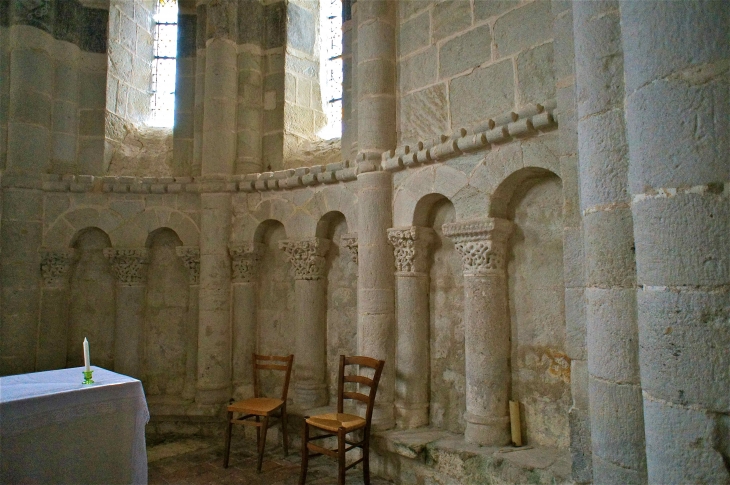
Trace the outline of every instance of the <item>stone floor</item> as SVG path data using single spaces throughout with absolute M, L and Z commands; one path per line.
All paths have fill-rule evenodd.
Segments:
M 256 453 L 254 440 L 241 437 L 232 441 L 229 467 L 225 470 L 222 465 L 223 453 L 223 436 L 219 439 L 199 438 L 185 438 L 156 441 L 148 440 L 149 485 L 173 484 L 188 485 L 225 484 L 230 485 L 294 485 L 298 483 L 300 468 L 300 456 L 299 449 L 294 450 L 290 449 L 288 457 L 284 457 L 280 446 L 269 446 L 265 452 L 261 475 L 256 472 Z M 319 457 L 310 460 L 307 481 L 307 485 L 336 485 L 337 466 L 335 461 L 326 457 Z M 348 485 L 363 485 L 361 466 L 348 471 L 346 481 Z M 371 485 L 389 485 L 393 482 L 371 476 Z

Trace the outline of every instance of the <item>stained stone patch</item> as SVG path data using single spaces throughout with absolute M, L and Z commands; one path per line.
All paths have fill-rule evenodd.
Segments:
M 426 139 L 448 131 L 448 110 L 446 94 L 446 85 L 438 84 L 410 94 L 401 99 L 401 108 L 402 143 L 406 143 Z
M 517 71 L 520 105 L 532 104 L 538 103 L 542 100 L 555 98 L 555 81 L 553 71 L 553 43 L 547 43 L 521 53 L 517 58 Z

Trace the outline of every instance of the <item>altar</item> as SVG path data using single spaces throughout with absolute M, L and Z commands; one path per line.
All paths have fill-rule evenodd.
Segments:
M 83 367 L 0 377 L 0 484 L 29 483 L 82 484 L 147 484 L 147 460 L 145 442 L 145 425 L 150 418 L 141 381 L 92 366 L 94 384 L 81 385 Z

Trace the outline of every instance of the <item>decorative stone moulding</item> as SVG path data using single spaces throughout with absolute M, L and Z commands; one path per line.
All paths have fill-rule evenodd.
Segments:
M 404 228 L 392 228 L 387 231 L 389 241 L 394 248 L 394 252 L 396 268 L 398 274 L 423 274 L 428 270 L 427 265 L 428 248 L 432 238 L 432 229 L 423 227 L 413 226 Z
M 176 246 L 176 254 L 181 258 L 189 272 L 189 281 L 191 285 L 195 285 L 199 284 L 200 266 L 200 251 L 199 247 L 185 246 Z
M 61 248 L 57 249 L 41 248 L 39 252 L 41 256 L 41 264 L 40 266 L 43 282 L 46 287 L 61 287 L 66 285 L 68 281 L 69 271 L 71 267 L 76 260 L 76 250 L 72 248 Z
M 357 233 L 349 233 L 347 234 L 343 234 L 340 239 L 341 245 L 347 248 L 350 253 L 351 259 L 354 263 L 358 264 L 358 238 Z
M 279 246 L 288 256 L 295 270 L 295 278 L 302 280 L 316 280 L 321 279 L 325 276 L 326 268 L 326 262 L 325 257 L 330 245 L 330 240 L 316 237 L 311 239 L 299 240 L 285 240 L 280 242 Z
M 103 253 L 111 263 L 112 271 L 118 282 L 123 285 L 139 285 L 146 283 L 146 271 L 149 260 L 149 250 L 146 248 L 132 248 L 128 249 L 104 248 Z
M 256 281 L 261 260 L 264 253 L 265 245 L 261 243 L 252 243 L 245 245 L 233 245 L 229 246 L 229 254 L 231 258 L 233 272 L 232 277 L 234 282 L 240 282 L 251 283 Z
M 507 244 L 513 229 L 513 223 L 505 219 L 495 218 L 450 223 L 442 226 L 444 235 L 454 240 L 456 249 L 462 257 L 464 275 L 471 276 L 485 275 L 491 272 L 503 272 L 506 268 L 506 259 Z
M 554 129 L 557 125 L 553 113 L 556 107 L 555 99 L 541 104 L 528 105 L 516 112 L 507 112 L 467 129 L 462 127 L 450 135 L 442 135 L 426 141 L 420 141 L 414 146 L 404 146 L 382 153 L 381 164 L 383 170 L 396 171 L 423 164 L 448 160 L 464 153 L 491 148 L 491 145 L 510 142 L 514 139 L 532 136 L 540 132 Z

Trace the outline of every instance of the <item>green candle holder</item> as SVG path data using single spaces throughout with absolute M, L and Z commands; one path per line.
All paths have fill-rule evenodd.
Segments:
M 92 379 L 93 370 L 88 370 L 90 371 L 82 371 L 82 373 L 84 377 L 82 384 L 86 385 L 89 384 L 93 384 L 94 382 Z

